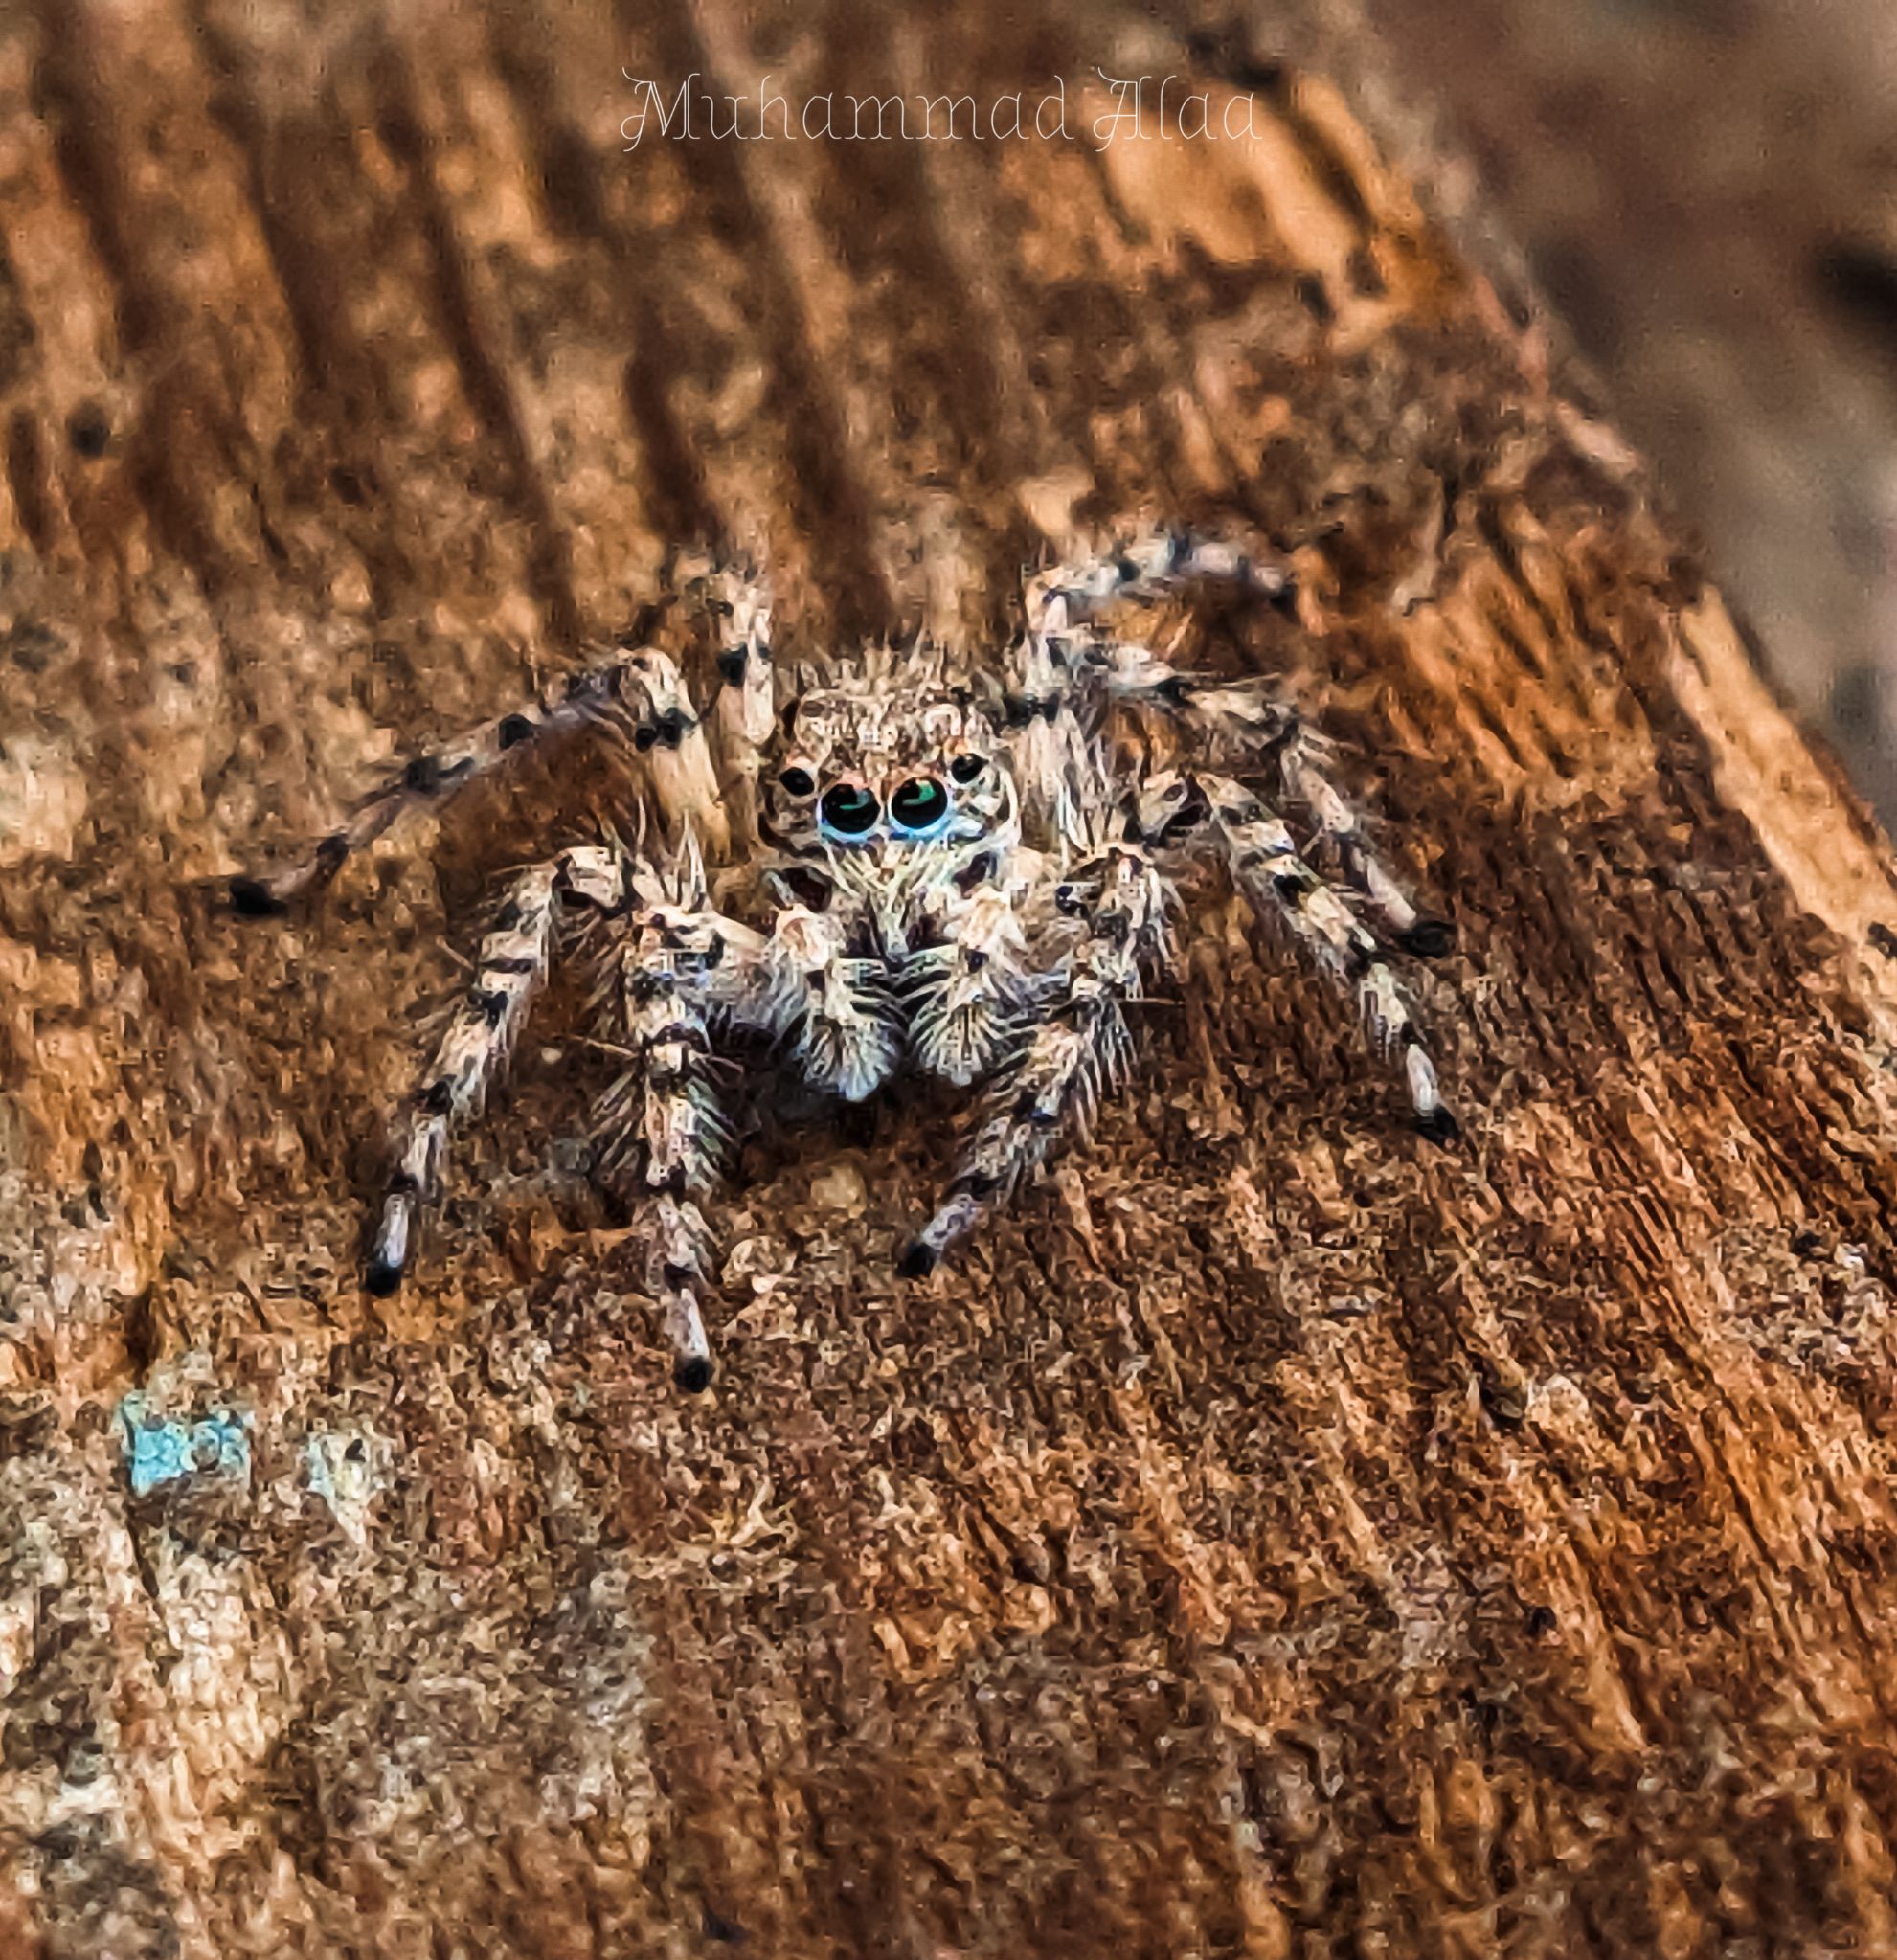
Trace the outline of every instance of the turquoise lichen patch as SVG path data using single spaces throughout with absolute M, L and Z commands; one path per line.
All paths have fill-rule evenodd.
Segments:
M 248 1416 L 215 1409 L 190 1421 L 162 1415 L 150 1409 L 146 1394 L 134 1390 L 123 1398 L 118 1411 L 124 1432 L 132 1495 L 142 1497 L 164 1484 L 187 1477 L 213 1475 L 249 1485 L 251 1465 Z

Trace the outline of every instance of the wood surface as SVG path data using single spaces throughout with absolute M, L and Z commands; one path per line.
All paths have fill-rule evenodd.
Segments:
M 1892 894 L 1884 842 L 1756 681 L 1737 631 L 1533 306 L 1408 188 L 1433 163 L 1346 9 L 1313 0 L 1205 33 L 1167 8 L 482 4 L 48 0 L 0 15 L 0 1948 L 34 1956 L 447 1955 L 1818 1955 L 1890 1952 L 1897 1808 Z M 1274 672 L 1338 737 L 1402 871 L 1459 937 L 1418 984 L 1466 1143 L 1427 1146 L 1339 1003 L 1217 903 L 1192 920 L 1180 986 L 1143 1020 L 1146 1073 L 1050 1179 L 925 1286 L 891 1273 L 953 1149 L 954 1100 L 911 1096 L 853 1128 L 806 1110 L 749 1143 L 729 1205 L 713 1391 L 677 1393 L 629 1240 L 576 1171 L 573 1141 L 602 1070 L 556 993 L 404 1295 L 368 1300 L 357 1266 L 382 1135 L 493 872 L 609 786 L 578 762 L 394 837 L 287 922 L 233 919 L 215 881 L 326 830 L 395 755 L 519 702 L 618 632 L 669 632 L 658 583 L 668 544 L 722 534 L 769 552 L 791 650 L 917 621 L 992 646 L 1026 562 L 1050 543 L 1141 513 L 1249 528 L 1297 568 L 1297 614 L 1210 602 L 1179 621 L 1194 658 Z M 623 142 L 633 82 L 696 72 L 722 91 L 1000 94 L 1067 80 L 1067 141 Z M 1245 140 L 1092 139 L 1101 69 L 1253 96 Z M 228 1463 L 134 1488 L 139 1412 L 237 1439 Z

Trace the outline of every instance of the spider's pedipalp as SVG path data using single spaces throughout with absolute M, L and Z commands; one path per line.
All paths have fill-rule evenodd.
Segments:
M 992 1077 L 981 1119 L 940 1205 L 901 1255 L 900 1270 L 908 1276 L 926 1276 L 947 1250 L 1046 1162 L 1065 1128 L 1087 1129 L 1102 1093 L 1124 1079 L 1133 1048 L 1123 1004 L 1141 996 L 1144 970 L 1166 959 L 1169 886 L 1146 851 L 1136 845 L 1109 845 L 1063 880 L 1071 895 L 1064 915 L 1073 921 L 1077 935 L 1025 1023 L 1013 1050 Z
M 1028 945 L 1008 889 L 990 879 L 956 898 L 947 910 L 940 940 L 916 952 L 905 962 L 901 977 L 902 1004 L 915 1059 L 923 1069 L 960 1088 L 969 1086 L 996 1066 L 1019 1019 L 1033 999 L 1040 983 L 1028 967 Z
M 902 1056 L 903 1025 L 897 995 L 883 960 L 851 953 L 844 926 L 834 915 L 795 904 L 779 914 L 775 932 L 761 957 L 768 1021 L 789 1038 L 793 1061 L 807 1083 L 853 1102 L 865 1099 L 894 1072 Z
M 617 903 L 624 883 L 616 853 L 591 846 L 570 850 L 520 872 L 509 887 L 491 930 L 482 941 L 473 982 L 455 1010 L 425 1077 L 409 1101 L 393 1155 L 394 1164 L 364 1280 L 370 1292 L 385 1295 L 400 1285 L 411 1256 L 420 1212 L 440 1198 L 443 1162 L 452 1126 L 481 1110 L 493 1080 L 504 1067 L 549 971 L 557 932 L 556 904 L 563 893 L 606 905 Z

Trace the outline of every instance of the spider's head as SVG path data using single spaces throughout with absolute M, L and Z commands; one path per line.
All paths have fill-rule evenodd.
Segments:
M 794 856 L 822 861 L 846 853 L 893 865 L 909 861 L 916 850 L 937 845 L 957 854 L 979 845 L 1013 821 L 1017 804 L 991 720 L 964 692 L 934 681 L 878 677 L 808 689 L 788 705 L 761 772 L 765 817 L 772 839 Z

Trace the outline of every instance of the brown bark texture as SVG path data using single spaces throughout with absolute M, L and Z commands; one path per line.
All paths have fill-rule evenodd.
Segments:
M 1730 619 L 1477 230 L 1341 7 L 1306 0 L 1236 24 L 1060 5 L 410 3 L 48 0 L 0 22 L 0 1953 L 28 1955 L 1809 1955 L 1893 1950 L 1897 1587 L 1892 895 L 1883 841 L 1759 686 Z M 1420 1003 L 1468 1135 L 1454 1152 L 1413 1137 L 1342 1004 L 1215 901 L 1190 919 L 1179 985 L 1142 1019 L 1143 1076 L 959 1262 L 915 1286 L 891 1255 L 937 1190 L 960 1113 L 915 1094 L 856 1131 L 802 1110 L 748 1142 L 726 1209 L 714 1389 L 676 1392 L 630 1236 L 572 1166 L 585 1106 L 609 1072 L 556 989 L 403 1295 L 373 1302 L 356 1278 L 382 1137 L 493 873 L 610 787 L 581 757 L 390 838 L 287 922 L 232 918 L 215 881 L 325 830 L 395 755 L 519 703 L 616 632 L 669 632 L 658 584 L 667 543 L 723 534 L 769 553 L 788 650 L 916 622 L 993 646 L 1028 558 L 1073 532 L 1142 513 L 1248 528 L 1297 568 L 1297 614 L 1211 600 L 1180 616 L 1192 659 L 1274 672 L 1339 738 L 1403 874 L 1458 931 Z M 622 138 L 636 82 L 715 92 L 1038 99 L 1064 79 L 1066 135 L 902 142 Z M 1218 133 L 1095 131 L 1112 102 L 1098 74 L 1191 77 Z

